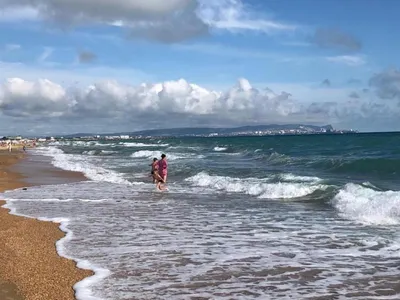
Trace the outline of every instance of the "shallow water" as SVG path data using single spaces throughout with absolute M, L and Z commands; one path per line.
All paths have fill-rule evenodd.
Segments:
M 50 159 L 57 167 L 84 172 L 93 181 L 36 187 L 4 193 L 10 204 L 20 214 L 63 221 L 71 235 L 58 247 L 62 254 L 78 259 L 82 265 L 95 268 L 98 276 L 78 287 L 80 299 L 345 299 L 398 299 L 400 290 L 398 279 L 400 262 L 399 207 L 398 174 L 390 167 L 375 162 L 380 159 L 398 163 L 400 154 L 393 150 L 395 137 L 391 135 L 319 136 L 248 138 L 146 140 L 122 142 L 80 142 L 56 143 L 35 151 L 37 157 Z M 148 166 L 152 157 L 164 151 L 169 159 L 169 192 L 157 192 L 150 182 Z

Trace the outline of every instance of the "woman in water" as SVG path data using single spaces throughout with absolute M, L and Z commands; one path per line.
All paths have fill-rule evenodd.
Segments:
M 165 154 L 162 154 L 161 156 L 161 160 L 158 161 L 158 167 L 157 172 L 161 180 L 159 180 L 157 184 L 157 188 L 160 190 L 164 190 L 167 188 L 163 186 L 161 186 L 161 183 L 166 183 L 167 177 L 167 173 L 168 165 Z
M 153 179 L 153 183 L 157 183 L 160 178 L 161 178 L 159 174 L 158 173 L 158 160 L 157 158 L 153 158 L 153 162 L 149 165 L 152 167 L 151 172 L 151 176 Z

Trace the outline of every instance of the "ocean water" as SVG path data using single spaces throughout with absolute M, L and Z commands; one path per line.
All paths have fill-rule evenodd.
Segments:
M 49 160 L 55 167 L 82 172 L 91 180 L 86 182 L 47 185 L 6 192 L 2 195 L 14 213 L 57 222 L 68 235 L 56 244 L 60 255 L 75 259 L 80 267 L 93 269 L 96 274 L 76 284 L 77 298 L 81 300 L 106 299 L 400 299 L 400 134 L 358 134 L 354 135 L 335 135 L 211 138 L 188 138 L 82 142 L 73 141 L 55 142 L 33 150 L 30 159 Z M 168 192 L 157 192 L 149 176 L 151 159 L 166 153 L 169 164 Z

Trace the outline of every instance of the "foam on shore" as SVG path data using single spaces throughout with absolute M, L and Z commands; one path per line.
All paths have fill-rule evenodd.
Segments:
M 90 286 L 108 276 L 109 276 L 110 272 L 109 270 L 98 267 L 94 265 L 88 261 L 75 258 L 67 255 L 64 244 L 71 240 L 73 236 L 73 232 L 67 228 L 70 221 L 68 218 L 46 218 L 44 217 L 34 218 L 28 215 L 17 213 L 15 208 L 10 204 L 14 201 L 10 200 L 7 200 L 7 204 L 1 206 L 10 210 L 10 214 L 17 216 L 33 219 L 46 222 L 52 222 L 58 224 L 61 231 L 65 232 L 65 236 L 57 241 L 56 242 L 56 248 L 58 255 L 67 259 L 72 260 L 76 262 L 78 268 L 86 270 L 91 270 L 95 274 L 78 282 L 74 285 L 75 295 L 77 300 L 100 300 L 102 299 L 93 295 Z
M 101 279 L 108 275 L 108 271 L 92 265 L 90 262 L 69 257 L 66 253 L 64 244 L 72 239 L 73 233 L 68 228 L 69 219 L 62 219 L 34 218 L 24 214 L 17 213 L 10 200 L 6 200 L 5 204 L 1 207 L 8 210 L 7 213 L 10 217 L 7 222 L 12 222 L 14 217 L 18 218 L 17 222 L 12 226 L 13 230 L 18 234 L 19 227 L 23 228 L 32 223 L 25 223 L 30 221 L 26 220 L 21 222 L 20 217 L 33 220 L 44 221 L 49 221 L 59 224 L 59 229 L 66 234 L 62 238 L 58 239 L 58 237 L 54 240 L 58 257 L 67 259 L 72 262 L 76 262 L 76 271 L 66 270 L 69 274 L 68 278 L 59 286 L 60 290 L 56 292 L 64 299 L 70 299 L 67 295 L 71 295 L 71 299 L 73 299 L 71 291 L 66 288 L 66 283 L 71 282 L 71 286 L 75 291 L 76 300 L 90 300 L 99 299 L 92 296 L 89 287 L 93 282 Z M 18 262 L 11 261 L 9 266 L 3 265 L 5 274 L 9 273 L 12 276 L 5 279 L 11 280 L 17 284 L 18 290 L 24 291 L 24 297 L 44 297 L 41 291 L 36 290 L 30 290 L 33 283 L 25 284 L 27 276 L 19 272 L 12 272 L 14 268 L 18 270 L 25 269 L 26 265 L 18 267 L 25 262 L 19 260 L 21 254 L 17 254 L 16 258 Z M 14 153 L 4 153 L 10 161 L 3 165 L 7 179 L 0 188 L 1 191 L 10 191 L 16 188 L 20 188 L 25 185 L 20 179 L 21 177 L 19 173 L 11 172 L 8 168 L 18 162 L 22 156 Z M 52 284 L 48 281 L 46 282 L 45 278 L 52 278 L 53 274 L 51 275 L 47 274 L 46 276 L 41 276 L 41 285 L 45 291 L 47 283 Z M 39 230 L 35 229 L 35 235 L 45 234 L 47 236 L 46 230 L 51 228 L 39 226 Z M 63 273 L 61 269 L 67 266 L 61 263 L 54 275 Z M 39 256 L 36 254 L 33 259 L 33 266 L 42 264 L 40 261 L 36 261 Z M 91 271 L 92 276 L 88 277 L 83 276 L 81 271 Z M 40 272 L 44 272 L 49 268 L 45 265 L 49 262 L 45 262 Z M 9 246 L 17 242 L 13 238 L 12 233 L 9 234 L 12 241 Z M 39 253 L 43 250 L 35 248 L 35 253 Z M 27 243 L 31 247 L 35 247 L 28 240 Z M 59 236 L 59 233 L 54 235 L 50 233 L 50 236 Z M 72 279 L 79 275 L 79 279 Z M 51 249 L 51 247 L 46 246 L 46 249 Z M 52 280 L 57 280 L 55 276 Z M 1 255 L 7 255 L 6 252 Z M 28 162 L 25 167 L 29 165 Z

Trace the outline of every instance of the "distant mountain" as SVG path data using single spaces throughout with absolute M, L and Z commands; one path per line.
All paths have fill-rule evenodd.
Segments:
M 170 136 L 199 135 L 207 135 L 215 133 L 218 134 L 235 134 L 249 132 L 272 130 L 294 130 L 309 129 L 309 131 L 321 131 L 321 129 L 329 130 L 333 130 L 331 125 L 322 126 L 306 125 L 282 125 L 272 124 L 270 125 L 242 126 L 233 128 L 183 128 L 161 129 L 146 130 L 133 132 L 127 134 L 131 135 L 158 136 Z
M 182 128 L 156 129 L 129 132 L 125 132 L 104 134 L 97 134 L 101 136 L 115 136 L 119 135 L 140 136 L 182 136 L 205 135 L 216 134 L 221 135 L 244 134 L 248 133 L 249 134 L 259 131 L 264 131 L 271 130 L 269 131 L 290 130 L 299 130 L 313 132 L 320 132 L 324 130 L 329 131 L 333 131 L 333 127 L 330 125 L 319 126 L 313 125 L 291 124 L 280 125 L 276 124 L 272 124 L 268 125 L 264 125 L 244 126 L 232 128 L 207 128 L 203 127 L 195 128 L 188 128 L 190 127 Z M 91 133 L 77 133 L 79 134 L 68 135 L 64 135 L 64 137 L 80 137 L 98 135 Z

